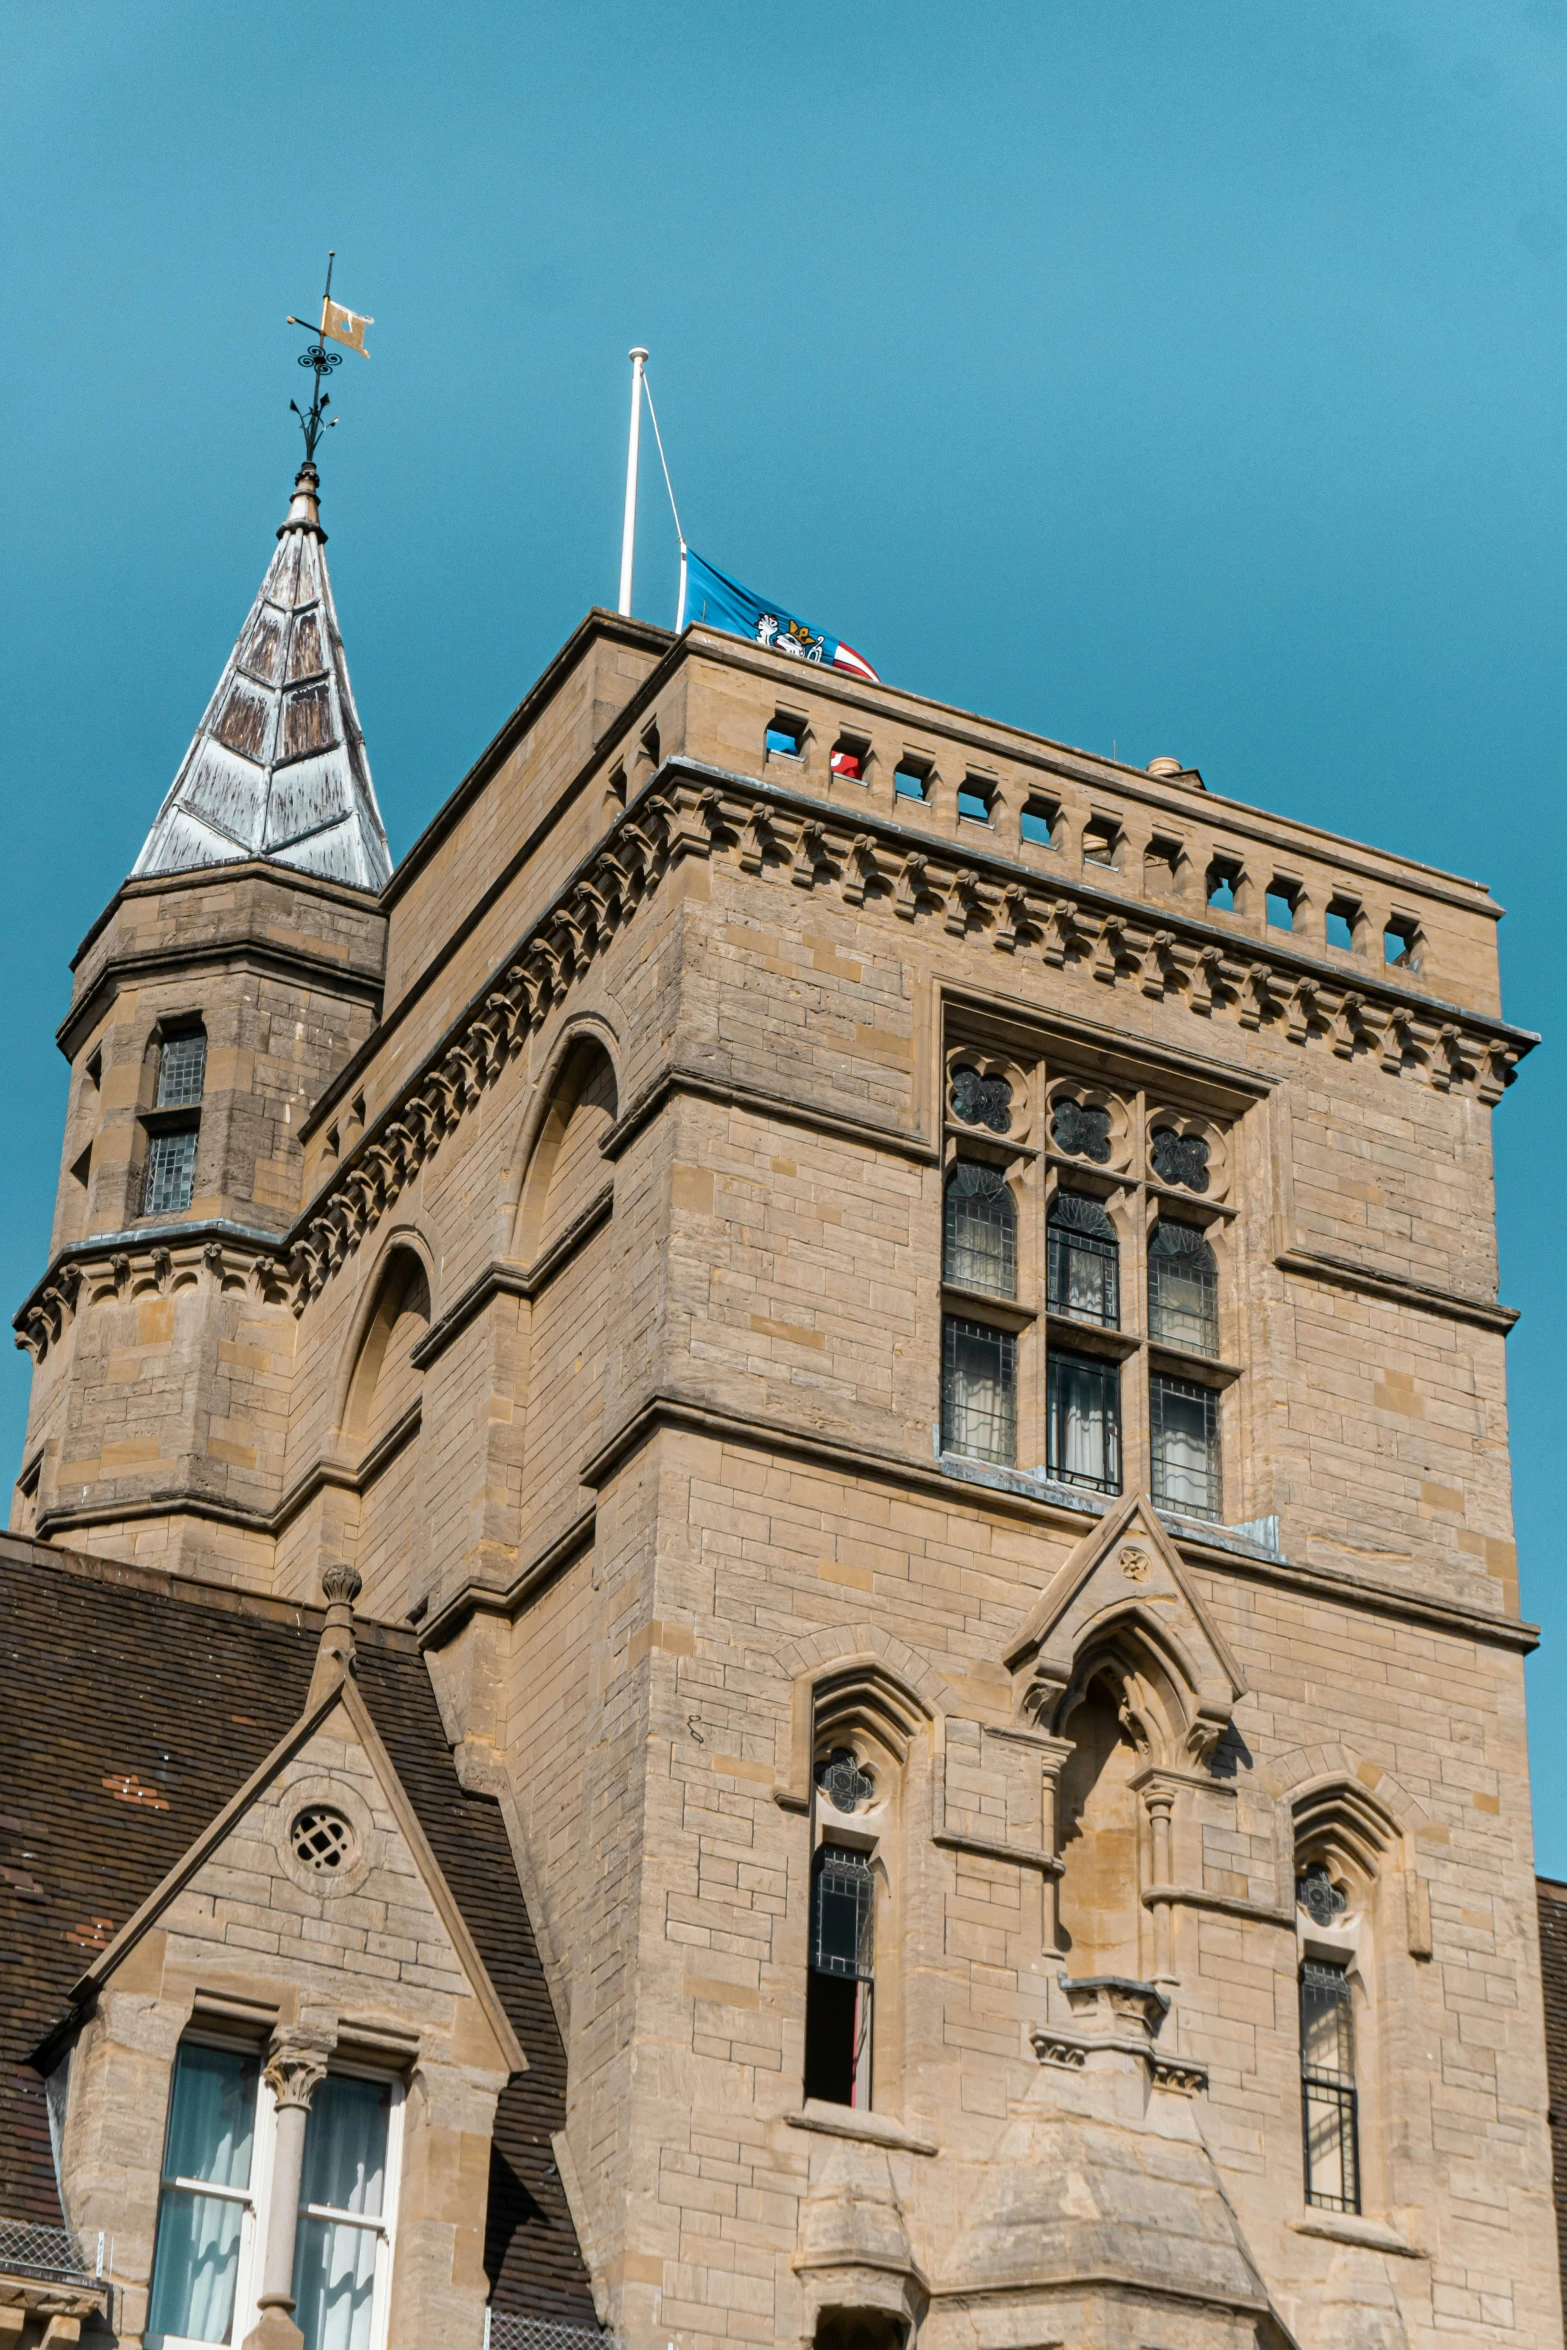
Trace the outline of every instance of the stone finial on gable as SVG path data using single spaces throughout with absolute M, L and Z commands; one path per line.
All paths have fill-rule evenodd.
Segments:
M 356 1648 L 353 1626 L 353 1604 L 363 1589 L 362 1577 L 353 1567 L 339 1563 L 324 1570 L 320 1583 L 328 1605 L 305 1709 L 308 1714 L 354 1671 Z

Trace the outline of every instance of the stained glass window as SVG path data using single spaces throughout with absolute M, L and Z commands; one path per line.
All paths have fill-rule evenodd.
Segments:
M 182 1211 L 189 1206 L 193 1194 L 199 1129 L 193 1126 L 154 1133 L 149 1139 L 142 1212 L 149 1215 Z

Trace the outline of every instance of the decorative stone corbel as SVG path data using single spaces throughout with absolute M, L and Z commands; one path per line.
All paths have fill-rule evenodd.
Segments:
M 810 890 L 820 881 L 830 882 L 835 875 L 826 829 L 820 822 L 808 821 L 801 825 L 796 843 L 791 879 L 795 886 Z
M 875 844 L 870 834 L 862 832 L 853 837 L 844 868 L 843 895 L 846 903 L 855 907 L 863 903 L 868 891 L 874 890 L 881 882 L 875 854 Z

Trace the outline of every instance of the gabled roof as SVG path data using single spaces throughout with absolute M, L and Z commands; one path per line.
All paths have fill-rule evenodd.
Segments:
M 133 878 L 179 872 L 246 859 L 265 859 L 369 890 L 380 890 L 391 872 L 391 855 L 377 805 L 334 606 L 318 509 L 319 479 L 308 461 L 296 478 L 294 494 L 263 584 L 190 747 L 133 869 Z
M 41 2074 L 28 2060 L 70 2014 L 72 1990 L 305 1713 L 324 1613 L 0 1535 L 0 1917 L 0 2216 L 61 2225 Z M 528 2062 L 502 2093 L 494 2122 L 486 2258 L 495 2309 L 593 2327 L 592 2294 L 549 2142 L 565 2120 L 566 2057 L 498 1804 L 458 1782 L 425 1665 L 410 1634 L 359 1621 L 355 1688 Z

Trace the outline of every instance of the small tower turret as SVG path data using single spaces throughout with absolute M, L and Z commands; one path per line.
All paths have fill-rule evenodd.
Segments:
M 72 1007 L 58 1034 L 73 1073 L 50 1268 L 16 1320 L 37 1365 L 16 1522 L 85 1547 L 264 1581 L 281 1469 L 281 1436 L 266 1403 L 272 1353 L 292 1346 L 279 1244 L 302 1204 L 300 1129 L 314 1101 L 366 1037 L 380 1010 L 385 925 L 377 897 L 392 868 L 333 603 L 314 462 L 301 466 L 260 590 L 132 872 L 75 957 Z

